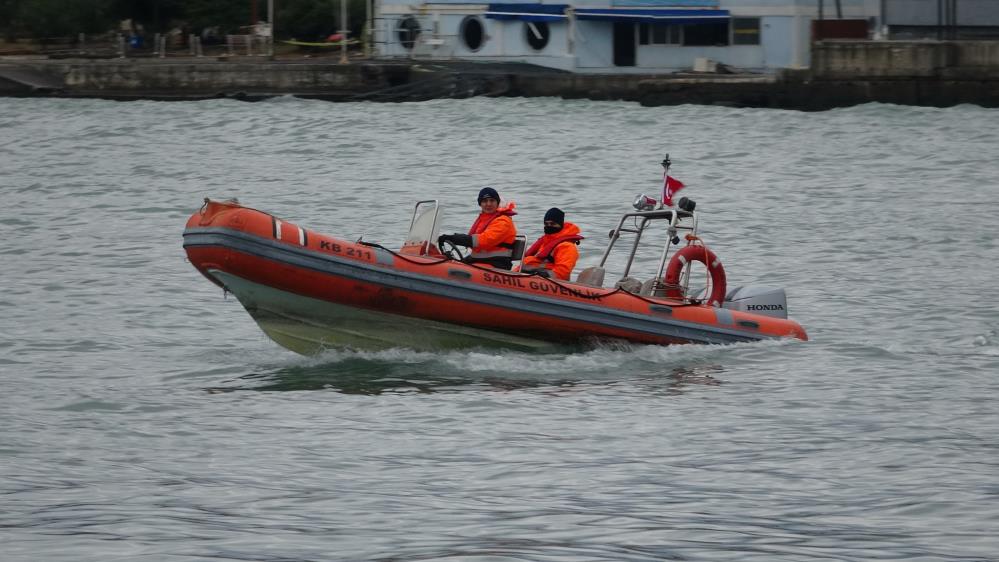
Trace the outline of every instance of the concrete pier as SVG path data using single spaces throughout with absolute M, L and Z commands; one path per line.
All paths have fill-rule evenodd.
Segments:
M 0 95 L 28 96 L 99 97 L 111 99 L 199 99 L 225 97 L 254 100 L 283 94 L 336 101 L 407 101 L 478 96 L 540 96 L 633 101 L 646 105 L 700 104 L 816 110 L 874 102 L 938 106 L 968 103 L 999 108 L 999 41 L 827 41 L 813 44 L 811 69 L 783 71 L 777 74 L 711 74 L 684 72 L 663 75 L 623 74 L 605 75 L 577 74 L 524 64 L 450 61 L 355 60 L 343 65 L 331 60 L 268 60 L 257 57 L 106 59 L 0 59 Z
M 79 60 L 34 60 L 0 61 L 0 95 L 30 95 L 36 91 L 19 76 L 46 77 L 50 85 L 59 84 L 58 88 L 50 88 L 49 94 L 68 97 L 98 97 L 112 99 L 200 99 L 216 97 L 245 97 L 256 98 L 280 95 L 306 95 L 349 96 L 361 92 L 389 87 L 409 81 L 410 64 L 336 64 L 290 61 L 271 61 L 248 57 L 244 60 L 235 57 L 219 60 L 192 57 L 188 59 L 175 58 Z

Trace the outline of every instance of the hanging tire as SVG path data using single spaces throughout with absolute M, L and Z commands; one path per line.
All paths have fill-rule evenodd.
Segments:
M 665 297 L 677 300 L 684 300 L 683 290 L 679 283 L 683 270 L 690 262 L 695 261 L 703 263 L 708 270 L 711 280 L 711 293 L 707 304 L 720 307 L 724 301 L 726 293 L 726 275 L 720 261 L 714 253 L 706 247 L 701 245 L 688 245 L 675 253 L 671 258 L 667 266 L 664 278 L 666 289 Z

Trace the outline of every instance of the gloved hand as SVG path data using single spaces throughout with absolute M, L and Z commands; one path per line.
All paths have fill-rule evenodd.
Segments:
M 451 236 L 446 234 L 443 234 L 439 236 L 437 240 L 438 246 L 442 245 L 445 242 L 447 242 L 451 240 Z
M 543 277 L 550 278 L 551 271 L 546 268 L 542 265 L 532 265 L 530 266 L 522 267 L 520 271 L 527 274 L 536 274 Z
M 452 243 L 459 246 L 470 247 L 473 245 L 472 236 L 465 234 L 454 233 L 454 234 L 442 236 L 441 238 L 445 238 Z

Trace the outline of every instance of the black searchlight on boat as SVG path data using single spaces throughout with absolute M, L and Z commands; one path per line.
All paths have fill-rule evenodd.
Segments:
M 644 194 L 639 194 L 633 202 L 633 206 L 638 212 L 654 210 L 659 201 Z
M 688 212 L 693 212 L 696 206 L 696 202 L 686 197 L 681 197 L 678 202 L 677 206 L 680 210 Z

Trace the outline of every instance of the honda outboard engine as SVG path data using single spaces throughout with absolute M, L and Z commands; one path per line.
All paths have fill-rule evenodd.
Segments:
M 734 288 L 728 291 L 723 307 L 729 309 L 787 319 L 787 303 L 785 291 L 779 288 L 758 286 L 744 286 Z

